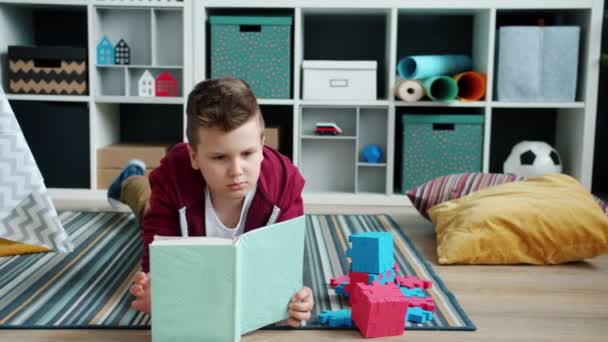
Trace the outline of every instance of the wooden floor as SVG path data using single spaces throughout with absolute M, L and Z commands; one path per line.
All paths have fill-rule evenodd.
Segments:
M 390 213 L 404 229 L 431 263 L 436 271 L 457 298 L 478 329 L 474 332 L 406 331 L 402 337 L 384 338 L 380 341 L 431 341 L 435 342 L 468 341 L 503 341 L 507 342 L 536 341 L 561 341 L 565 342 L 580 341 L 608 342 L 608 254 L 585 262 L 555 266 L 436 266 L 434 231 L 432 225 L 422 219 L 409 207 L 372 208 L 368 207 L 324 207 L 306 206 L 306 213 Z M 0 330 L 0 342 L 71 341 L 122 341 L 126 342 L 151 341 L 150 331 L 126 330 Z M 338 341 L 361 340 L 362 336 L 356 331 L 316 331 L 259 331 L 243 336 L 242 341 Z M 83 203 L 58 203 L 59 208 L 76 208 Z

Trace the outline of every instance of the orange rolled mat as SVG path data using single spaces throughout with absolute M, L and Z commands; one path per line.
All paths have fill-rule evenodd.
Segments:
M 453 77 L 457 84 L 459 89 L 458 94 L 458 98 L 462 101 L 476 101 L 480 100 L 484 97 L 486 90 L 486 78 L 484 74 L 472 71 L 468 71 L 457 74 Z

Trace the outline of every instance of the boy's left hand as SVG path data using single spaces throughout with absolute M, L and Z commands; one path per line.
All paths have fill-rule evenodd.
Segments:
M 289 326 L 295 327 L 299 327 L 302 321 L 310 319 L 311 315 L 311 311 L 314 305 L 314 301 L 312 291 L 309 287 L 304 287 L 296 293 L 291 299 L 288 308 L 288 313 L 289 317 L 287 322 Z

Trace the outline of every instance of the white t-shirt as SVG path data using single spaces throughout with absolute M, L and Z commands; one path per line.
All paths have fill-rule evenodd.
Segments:
M 206 236 L 212 237 L 229 238 L 233 238 L 243 233 L 248 210 L 253 199 L 257 186 L 257 184 L 251 191 L 246 194 L 240 216 L 239 222 L 236 227 L 230 228 L 226 227 L 218 218 L 212 204 L 208 187 L 205 187 L 204 197 L 205 195 L 205 222 Z

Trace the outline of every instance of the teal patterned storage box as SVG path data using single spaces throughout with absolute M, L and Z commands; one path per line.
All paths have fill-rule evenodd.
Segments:
M 428 181 L 440 176 L 456 173 L 471 172 L 482 172 L 484 115 L 414 115 L 404 114 L 402 118 L 403 128 L 402 152 L 403 157 L 401 187 L 401 193 L 405 192 Z
M 230 76 L 241 78 L 250 85 L 256 97 L 260 99 L 290 99 L 291 77 L 290 67 L 291 61 L 291 29 L 292 17 L 246 16 L 210 16 L 211 34 L 211 78 Z

